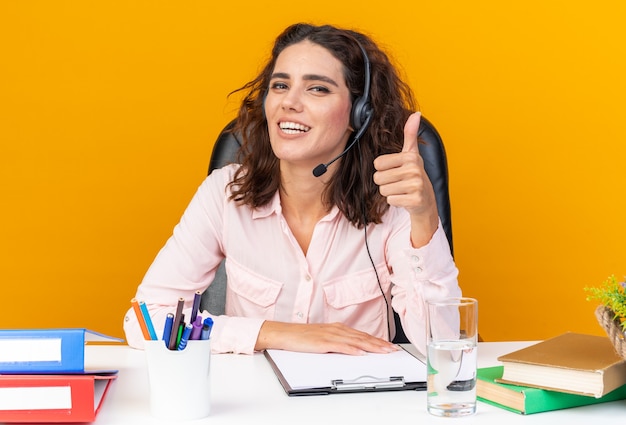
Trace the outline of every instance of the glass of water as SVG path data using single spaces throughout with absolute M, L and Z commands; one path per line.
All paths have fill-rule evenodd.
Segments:
M 478 329 L 478 301 L 472 298 L 460 297 L 428 301 L 427 306 L 427 411 L 435 416 L 456 417 L 470 415 L 476 412 L 476 380 Z

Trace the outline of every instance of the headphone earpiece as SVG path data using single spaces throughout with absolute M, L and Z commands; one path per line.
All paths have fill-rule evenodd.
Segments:
M 362 97 L 358 97 L 354 102 L 352 107 L 351 116 L 351 127 L 356 131 L 360 130 L 366 121 L 368 116 L 373 112 L 370 105 L 368 99 Z
M 351 112 L 351 121 L 350 123 L 354 131 L 359 131 L 368 120 L 373 111 L 370 102 L 370 95 L 369 95 L 371 83 L 370 78 L 370 63 L 369 58 L 364 47 L 357 40 L 357 43 L 362 52 L 364 64 L 364 86 L 363 95 L 354 100 Z

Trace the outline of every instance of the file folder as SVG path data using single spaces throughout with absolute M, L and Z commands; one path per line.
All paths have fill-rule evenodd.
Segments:
M 94 421 L 112 381 L 116 378 L 117 374 L 109 374 L 37 375 L 0 375 L 0 422 L 26 423 L 39 422 L 53 423 L 88 422 Z
M 412 354 L 403 348 L 398 351 L 387 354 L 377 354 L 371 353 L 361 356 L 355 356 L 331 353 L 323 354 L 294 352 L 281 350 L 266 350 L 264 353 L 284 390 L 289 396 L 320 395 L 363 392 L 413 390 L 422 390 L 426 389 L 427 368 L 423 358 L 419 358 L 417 353 Z
M 0 374 L 80 373 L 84 372 L 84 347 L 86 342 L 104 341 L 109 342 L 122 342 L 123 340 L 81 328 L 69 328 L 65 329 L 0 329 Z

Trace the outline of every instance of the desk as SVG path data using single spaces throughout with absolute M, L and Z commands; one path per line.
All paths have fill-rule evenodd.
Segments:
M 211 363 L 212 397 L 211 415 L 203 420 L 183 422 L 189 424 L 231 425 L 265 423 L 297 425 L 306 424 L 444 424 L 489 424 L 526 425 L 583 424 L 587 425 L 601 419 L 618 423 L 626 419 L 626 400 L 526 416 L 520 415 L 479 402 L 476 415 L 456 419 L 435 417 L 426 412 L 426 391 L 408 391 L 328 395 L 330 396 L 288 397 L 284 391 L 263 354 L 249 355 L 221 354 L 212 356 Z M 119 369 L 119 376 L 110 389 L 95 424 L 152 424 L 165 423 L 151 416 L 149 408 L 148 379 L 143 351 L 132 349 L 126 346 L 86 346 L 86 364 L 88 368 L 103 369 Z M 497 356 L 528 346 L 529 342 L 479 343 L 479 367 L 498 365 Z

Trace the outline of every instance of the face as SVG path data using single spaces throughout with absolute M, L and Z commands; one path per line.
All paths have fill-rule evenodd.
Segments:
M 327 162 L 343 151 L 351 131 L 349 124 L 351 105 L 350 95 L 344 79 L 343 66 L 329 51 L 319 45 L 306 41 L 286 47 L 277 58 L 265 102 L 265 110 L 272 149 L 283 165 L 301 166 L 311 170 L 319 164 Z

